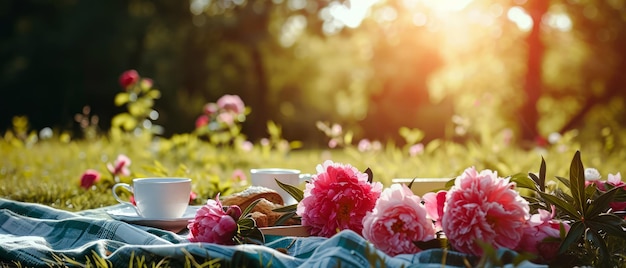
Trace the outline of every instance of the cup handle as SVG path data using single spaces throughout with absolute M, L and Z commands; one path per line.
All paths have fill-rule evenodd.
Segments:
M 312 179 L 312 174 L 304 173 L 299 175 L 299 182 L 300 184 L 305 182 L 306 181 L 310 181 L 311 177 Z
M 138 210 L 136 206 L 129 202 L 123 200 L 117 195 L 116 190 L 119 187 L 123 188 L 132 193 L 133 193 L 133 189 L 129 184 L 125 183 L 116 183 L 112 188 L 112 193 L 115 199 L 120 203 L 131 207 L 136 211 L 137 215 L 141 215 L 140 211 Z

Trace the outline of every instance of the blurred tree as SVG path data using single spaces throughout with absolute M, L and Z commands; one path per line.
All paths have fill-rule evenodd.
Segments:
M 544 27 L 542 22 L 548 11 L 549 1 L 526 1 L 525 7 L 530 17 L 532 24 L 530 31 L 525 39 L 527 50 L 526 72 L 524 82 L 525 101 L 520 109 L 521 125 L 521 139 L 533 141 L 539 136 L 538 129 L 539 113 L 538 115 L 537 104 L 542 93 L 544 85 L 542 79 L 543 64 L 545 47 L 542 38 L 541 29 Z
M 253 110 L 243 129 L 252 140 L 265 136 L 265 122 L 271 119 L 283 125 L 286 138 L 317 142 L 324 140 L 313 124 L 317 120 L 338 122 L 348 127 L 360 128 L 358 136 L 370 138 L 397 138 L 397 128 L 404 126 L 423 128 L 431 138 L 442 137 L 446 128 L 448 136 L 477 135 L 484 138 L 510 128 L 529 140 L 537 135 L 577 128 L 593 118 L 598 126 L 610 124 L 624 125 L 623 108 L 625 78 L 621 73 L 625 66 L 625 0 L 602 1 L 598 0 L 508 1 L 482 0 L 392 0 L 380 1 L 228 0 L 212 1 L 118 0 L 94 3 L 87 1 L 25 1 L 0 2 L 0 123 L 0 128 L 7 128 L 13 115 L 27 114 L 36 129 L 51 125 L 67 128 L 74 125 L 71 116 L 89 104 L 105 130 L 111 116 L 118 112 L 112 104 L 114 95 L 121 89 L 116 80 L 123 70 L 134 68 L 143 76 L 153 78 L 164 96 L 154 106 L 162 114 L 157 123 L 166 127 L 166 134 L 191 131 L 204 103 L 215 100 L 224 94 L 239 94 Z
M 624 99 L 626 95 L 626 77 L 623 72 L 626 68 L 626 12 L 626 1 L 622 0 L 608 1 L 598 1 L 578 1 L 561 3 L 558 7 L 571 16 L 573 27 L 574 38 L 580 40 L 585 48 L 586 54 L 583 62 L 577 66 L 580 84 L 574 85 L 567 85 L 561 91 L 566 90 L 572 92 L 579 104 L 574 112 L 557 131 L 562 132 L 583 126 L 585 119 L 594 108 L 602 108 L 608 111 L 609 118 L 602 120 L 606 126 L 613 121 L 620 122 L 622 126 L 626 121 L 623 116 L 624 108 Z M 556 41 L 552 42 L 557 50 L 572 44 Z M 610 101 L 617 101 L 612 106 Z M 615 113 L 616 109 L 622 113 Z

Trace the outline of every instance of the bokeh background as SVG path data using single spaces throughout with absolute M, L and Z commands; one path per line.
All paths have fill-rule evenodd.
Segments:
M 152 78 L 163 96 L 154 104 L 160 115 L 157 123 L 165 128 L 164 136 L 192 131 L 205 103 L 214 101 L 224 94 L 238 94 L 251 109 L 242 131 L 252 140 L 266 136 L 266 121 L 272 120 L 282 126 L 284 138 L 301 140 L 308 146 L 323 146 L 327 140 L 314 124 L 318 121 L 338 123 L 355 131 L 356 137 L 385 140 L 399 140 L 398 129 L 403 126 L 425 130 L 427 140 L 438 138 L 465 139 L 485 134 L 512 133 L 521 144 L 535 142 L 551 133 L 578 129 L 583 137 L 620 130 L 626 123 L 624 100 L 626 93 L 626 0 L 221 0 L 120 0 L 98 1 L 64 0 L 0 0 L 0 133 L 11 127 L 13 116 L 27 115 L 31 128 L 79 129 L 74 117 L 89 105 L 91 114 L 99 117 L 98 128 L 108 129 L 112 117 L 124 109 L 114 105 L 114 95 L 123 90 L 117 80 L 124 70 L 135 69 L 144 77 Z

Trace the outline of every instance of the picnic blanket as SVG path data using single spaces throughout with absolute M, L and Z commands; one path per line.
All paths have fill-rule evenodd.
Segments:
M 206 243 L 190 243 L 184 235 L 149 227 L 134 225 L 108 218 L 102 213 L 103 209 L 73 213 L 38 204 L 19 202 L 0 198 L 0 266 L 9 265 L 26 267 L 57 266 L 81 266 L 78 264 L 94 264 L 104 261 L 107 267 L 125 267 L 135 264 L 157 263 L 164 260 L 163 266 L 177 267 L 210 261 L 225 267 L 367 267 L 371 265 L 377 267 L 440 267 L 444 264 L 450 267 L 465 267 L 464 259 L 468 256 L 454 252 L 448 252 L 438 249 L 423 251 L 417 254 L 408 254 L 391 257 L 376 249 L 357 233 L 347 230 L 339 233 L 331 238 L 311 237 L 275 237 L 267 240 L 265 245 L 255 245 L 251 244 L 228 246 Z M 523 262 L 520 267 L 540 267 L 530 262 Z M 505 250 L 497 252 L 501 254 L 511 254 Z

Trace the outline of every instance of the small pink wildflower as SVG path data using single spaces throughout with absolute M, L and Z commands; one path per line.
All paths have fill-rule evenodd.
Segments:
M 372 145 L 369 139 L 364 139 L 360 140 L 357 147 L 360 152 L 366 152 L 372 150 Z
M 130 166 L 131 162 L 131 161 L 127 156 L 123 154 L 119 154 L 116 160 L 115 160 L 113 164 L 109 163 L 107 164 L 107 168 L 112 175 L 117 176 L 121 175 L 128 176 L 130 175 L 130 171 L 128 167 Z
M 195 127 L 197 128 L 201 128 L 208 125 L 210 121 L 210 118 L 206 115 L 202 115 L 198 117 L 195 122 Z
M 420 143 L 412 145 L 409 149 L 409 154 L 411 157 L 415 157 L 416 156 L 424 153 L 424 145 L 421 143 Z
M 245 172 L 243 170 L 239 169 L 235 169 L 232 174 L 231 177 L 231 178 L 237 182 L 245 182 L 247 181 L 247 177 Z
M 128 70 L 124 72 L 120 75 L 119 81 L 120 85 L 125 89 L 127 89 L 139 81 L 139 75 L 137 71 L 135 70 Z
M 245 105 L 241 98 L 237 95 L 230 95 L 226 94 L 221 97 L 217 100 L 217 105 L 220 109 L 236 114 L 240 114 L 244 113 L 245 109 Z
M 80 186 L 85 189 L 87 189 L 91 188 L 94 184 L 100 180 L 101 174 L 97 171 L 92 169 L 88 169 L 82 174 L 80 182 Z

